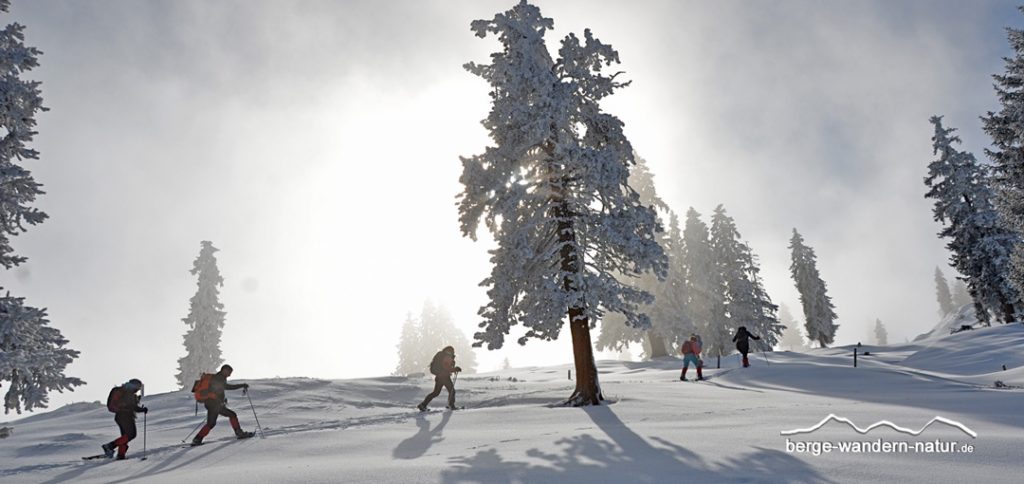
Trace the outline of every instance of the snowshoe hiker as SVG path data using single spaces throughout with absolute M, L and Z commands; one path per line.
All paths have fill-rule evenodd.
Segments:
M 748 332 L 745 326 L 740 326 L 732 339 L 732 341 L 736 343 L 737 350 L 742 354 L 742 363 L 743 367 L 749 367 L 748 355 L 749 351 L 749 342 L 748 338 L 752 338 L 759 341 L 761 338 Z
M 684 357 L 684 366 L 681 373 L 680 381 L 686 381 L 685 376 L 691 361 L 696 368 L 698 381 L 703 380 L 702 371 L 702 363 L 700 358 L 701 350 L 701 344 L 700 337 L 695 334 L 691 334 L 689 339 L 682 344 L 681 351 Z
M 202 402 L 207 411 L 207 422 L 200 430 L 192 441 L 193 446 L 201 445 L 204 438 L 214 427 L 219 416 L 228 417 L 237 439 L 251 438 L 255 433 L 242 430 L 236 413 L 226 407 L 227 401 L 224 390 L 230 390 L 243 389 L 244 393 L 249 387 L 248 383 L 234 384 L 227 383 L 227 378 L 233 373 L 233 368 L 226 364 L 221 367 L 220 372 L 213 374 L 203 374 L 193 387 L 193 391 L 197 400 Z
M 114 457 L 114 450 L 117 449 L 117 459 L 122 460 L 126 458 L 128 443 L 138 435 L 135 422 L 137 412 L 148 413 L 148 409 L 140 404 L 140 397 L 137 393 L 145 387 L 140 380 L 134 378 L 120 386 L 112 388 L 108 395 L 107 406 L 108 410 L 116 415 L 114 419 L 120 429 L 120 437 L 101 446 L 103 450 L 105 457 L 110 458 Z
M 451 373 L 458 373 L 463 370 L 455 364 L 455 354 L 453 346 L 447 346 L 433 356 L 429 369 L 431 373 L 435 375 L 435 386 L 433 391 L 425 397 L 422 403 L 418 405 L 419 411 L 426 411 L 428 405 L 432 399 L 438 396 L 443 388 L 448 389 L 448 408 L 454 410 L 458 407 L 455 406 L 455 389 L 451 377 Z

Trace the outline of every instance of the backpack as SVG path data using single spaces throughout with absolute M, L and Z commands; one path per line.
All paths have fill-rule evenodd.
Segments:
M 215 398 L 215 395 L 210 388 L 211 379 L 214 375 L 211 373 L 202 373 L 199 380 L 195 380 L 191 390 L 194 394 L 195 400 L 198 402 L 203 402 L 207 400 Z
M 113 413 L 117 413 L 122 409 L 125 390 L 123 387 L 113 387 L 108 395 L 107 403 L 106 405 L 108 410 Z
M 435 354 L 430 364 L 429 368 L 430 374 L 437 375 L 444 371 L 443 360 L 445 355 L 444 351 L 440 351 Z

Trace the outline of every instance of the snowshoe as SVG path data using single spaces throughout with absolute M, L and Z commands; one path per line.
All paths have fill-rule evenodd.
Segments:
M 255 436 L 255 432 L 239 431 L 241 432 L 236 432 L 236 438 L 240 440 L 243 439 L 247 439 L 252 437 Z
M 194 438 L 189 446 L 194 447 L 202 445 L 203 445 L 203 443 L 202 439 L 198 438 Z
M 114 456 L 114 447 L 110 444 L 109 443 L 101 445 L 104 455 L 104 457 L 109 458 L 113 458 Z

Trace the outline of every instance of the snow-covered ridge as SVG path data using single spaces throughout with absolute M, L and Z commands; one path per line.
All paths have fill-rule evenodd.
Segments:
M 680 360 L 664 358 L 649 362 L 599 361 L 598 365 L 607 406 L 587 408 L 563 408 L 555 405 L 571 393 L 570 365 L 525 368 L 459 377 L 456 386 L 461 412 L 440 411 L 444 396 L 424 415 L 412 408 L 433 386 L 429 377 L 386 377 L 346 380 L 299 378 L 250 380 L 252 401 L 267 438 L 234 441 L 226 421 L 221 421 L 201 448 L 186 448 L 180 443 L 203 419 L 187 391 L 145 396 L 148 460 L 80 461 L 117 433 L 110 414 L 98 403 L 79 403 L 9 423 L 15 432 L 0 441 L 0 481 L 7 482 L 322 482 L 561 482 L 679 482 L 750 482 L 947 481 L 959 477 L 1006 483 L 1005 467 L 1020 464 L 1016 444 L 1023 426 L 1024 390 L 994 388 L 988 378 L 1024 385 L 1022 367 L 984 374 L 956 374 L 947 366 L 928 368 L 927 362 L 943 363 L 950 346 L 965 345 L 983 354 L 1021 357 L 1021 330 L 1012 326 L 997 326 L 907 345 L 862 348 L 858 368 L 852 368 L 852 347 L 752 355 L 750 368 L 740 368 L 736 355 L 722 359 L 722 368 L 706 368 L 707 382 L 679 382 Z M 976 433 L 976 438 L 947 425 L 924 425 L 915 436 L 900 432 L 897 425 L 871 427 L 870 439 L 940 439 L 971 442 L 979 449 L 972 455 L 938 456 L 897 454 L 811 455 L 787 452 L 785 439 L 857 440 L 867 438 L 849 425 L 824 425 L 823 419 L 835 415 L 853 422 L 941 422 L 937 417 L 957 422 Z M 246 430 L 255 428 L 249 400 L 237 391 L 227 393 Z M 817 422 L 820 427 L 811 435 L 780 435 L 784 430 L 809 428 Z M 129 456 L 142 455 L 142 435 L 131 444 Z

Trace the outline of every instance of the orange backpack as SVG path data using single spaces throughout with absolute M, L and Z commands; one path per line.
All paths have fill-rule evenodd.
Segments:
M 215 395 L 210 388 L 211 379 L 215 375 L 211 373 L 202 373 L 199 379 L 195 381 L 191 390 L 194 394 L 196 402 L 203 402 L 207 400 L 215 398 Z

